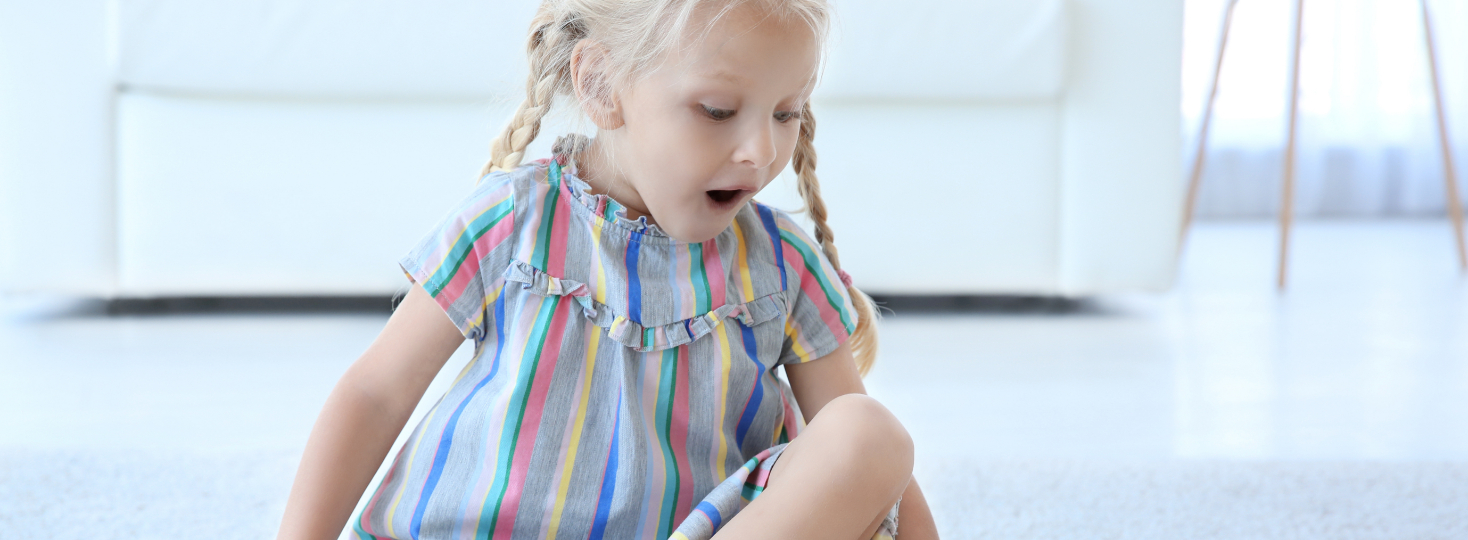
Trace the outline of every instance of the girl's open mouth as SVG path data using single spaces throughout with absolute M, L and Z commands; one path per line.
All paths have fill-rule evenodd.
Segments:
M 743 190 L 734 189 L 736 190 L 713 190 L 707 191 L 708 197 L 720 205 L 725 205 L 739 197 L 743 192 Z

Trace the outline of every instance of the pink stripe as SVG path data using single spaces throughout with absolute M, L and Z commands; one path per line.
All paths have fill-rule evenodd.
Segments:
M 460 521 L 458 535 L 463 540 L 471 540 L 477 532 L 482 508 L 491 490 L 491 486 L 498 470 L 493 459 L 487 459 L 481 467 L 473 490 L 468 493 L 478 495 L 465 506 L 465 514 Z M 516 321 L 516 325 L 508 329 L 505 338 L 506 358 L 519 357 L 507 351 L 524 351 L 526 340 L 535 321 L 535 314 L 538 310 L 538 302 L 519 302 L 521 305 L 519 313 L 513 315 L 507 314 L 507 320 Z M 487 410 L 502 411 L 510 408 L 509 401 L 512 395 L 513 385 L 502 385 L 494 395 L 494 404 L 487 407 Z M 518 379 L 518 370 L 525 367 L 523 363 L 501 359 L 502 363 L 497 378 L 512 381 Z M 487 419 L 490 423 L 483 432 L 491 436 L 503 432 L 504 422 L 508 419 L 503 415 L 497 415 Z M 497 448 L 496 439 L 490 438 L 484 442 L 492 448 Z
M 753 482 L 746 482 L 761 487 L 765 487 L 767 484 L 770 471 L 769 467 L 764 466 L 765 462 L 762 457 L 761 465 L 753 472 Z
M 801 255 L 800 251 L 785 243 L 785 256 L 787 261 L 802 261 L 798 266 L 800 274 L 800 289 L 819 310 L 821 318 L 829 328 L 834 336 L 843 336 L 847 333 L 839 315 L 831 305 L 824 290 L 816 276 L 810 274 Z
M 687 444 L 690 418 L 689 411 L 689 347 L 679 347 L 676 373 L 682 374 L 676 378 L 671 415 L 670 442 L 673 448 L 675 463 L 683 470 L 679 470 L 679 495 L 674 507 L 675 523 L 681 523 L 692 510 L 693 475 L 691 470 L 686 470 L 693 465 L 688 457 Z
M 784 410 L 784 419 L 783 423 L 787 438 L 792 441 L 796 438 L 799 430 L 796 413 L 790 404 L 790 398 L 786 396 L 782 386 L 780 394 L 782 403 Z
M 515 517 L 518 512 L 523 487 L 528 471 L 550 385 L 552 381 L 565 330 L 567 314 L 571 312 L 571 308 L 560 304 L 574 301 L 569 296 L 559 296 L 542 351 L 520 426 L 520 435 L 517 440 L 515 453 L 510 464 L 511 468 L 505 494 L 504 493 L 493 538 L 500 539 L 509 539 L 514 527 Z
M 542 176 L 541 181 L 530 182 L 531 188 L 526 195 L 525 211 L 524 215 L 519 221 L 528 224 L 539 224 L 544 209 L 543 200 L 549 189 Z M 516 248 L 516 258 L 522 261 L 528 261 L 532 260 L 538 240 L 539 226 L 526 226 L 519 235 L 519 244 Z M 539 171 L 538 174 L 545 175 L 546 171 Z
M 453 215 L 459 217 L 456 221 L 458 231 L 440 231 L 446 235 L 452 233 L 454 240 L 466 230 L 471 220 L 487 210 L 503 202 L 510 197 L 514 187 L 506 181 L 500 189 L 477 197 L 472 201 L 454 209 Z M 443 260 L 453 246 L 453 242 L 440 242 L 431 253 L 427 253 L 419 260 L 436 262 Z M 423 269 L 429 271 L 434 269 Z
M 676 275 L 671 278 L 677 293 L 674 298 L 675 302 L 675 313 L 679 314 L 680 319 L 694 318 L 697 304 L 695 298 L 693 282 L 690 277 L 691 273 L 691 247 L 685 246 L 684 248 L 671 250 L 675 261 L 674 268 Z
M 711 239 L 705 242 L 703 247 L 704 267 L 708 277 L 711 300 L 710 308 L 714 309 L 725 305 L 727 300 L 726 287 L 727 278 L 716 241 Z
M 481 261 L 486 256 L 507 238 L 512 231 L 514 220 L 512 215 L 509 215 L 479 238 L 473 245 L 471 252 L 455 274 L 435 298 L 442 307 L 446 308 L 454 303 L 465 291 L 472 282 L 472 278 L 479 273 Z
M 660 450 L 661 444 L 657 437 L 656 412 L 657 393 L 660 378 L 659 353 L 643 353 L 638 365 L 643 366 L 643 404 L 644 434 L 647 439 L 647 472 L 648 476 L 643 504 L 645 510 L 638 526 L 643 529 L 643 538 L 656 540 L 666 476 L 664 461 Z
M 562 278 L 565 274 L 565 262 L 567 251 L 569 221 L 572 211 L 571 204 L 580 204 L 574 197 L 567 186 L 567 182 L 564 178 L 560 184 L 560 194 L 558 198 L 556 212 L 551 227 L 551 235 L 546 272 Z
M 388 490 L 384 489 L 390 484 L 395 474 L 397 474 L 400 461 L 395 459 L 394 462 L 380 484 L 377 492 L 359 517 L 362 529 L 367 533 L 374 536 L 379 536 L 380 532 L 371 527 L 369 517 L 373 515 L 378 504 L 387 496 Z
M 580 405 L 583 399 L 590 399 L 583 396 L 582 389 L 585 383 L 585 379 L 592 375 L 582 368 L 576 382 L 573 393 L 569 401 L 570 405 L 565 426 L 559 445 L 559 449 L 554 466 L 554 472 L 550 484 L 552 493 L 556 496 L 548 497 L 544 503 L 543 514 L 539 537 L 544 538 L 548 536 L 550 525 L 554 517 L 554 507 L 556 503 L 563 477 L 566 472 L 565 462 L 570 449 Z M 586 331 L 600 331 L 591 321 L 587 320 L 585 324 L 588 327 Z M 582 417 L 581 422 L 585 423 L 586 419 Z M 584 344 L 589 346 L 589 342 Z

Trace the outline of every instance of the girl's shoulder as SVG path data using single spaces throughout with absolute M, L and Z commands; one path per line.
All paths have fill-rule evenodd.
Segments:
M 774 247 L 777 258 L 777 265 L 798 280 L 804 277 L 815 278 L 824 277 L 828 273 L 834 275 L 835 270 L 819 244 L 807 230 L 804 224 L 787 211 L 755 201 L 750 201 L 752 218 L 757 220 L 761 228 L 770 234 L 770 244 Z M 799 288 L 801 282 L 797 281 L 786 288 Z
M 554 201 L 561 191 L 556 183 L 552 183 L 551 159 L 545 158 L 524 163 L 514 169 L 492 171 L 481 176 L 472 191 L 456 211 L 464 219 L 472 219 L 479 216 L 484 209 L 495 208 L 493 215 L 504 214 L 511 236 L 516 235 L 524 226 L 535 226 L 527 221 L 528 214 L 537 213 L 547 199 Z
M 512 201 L 516 198 L 521 198 L 534 192 L 545 190 L 537 188 L 545 186 L 545 177 L 547 173 L 547 160 L 533 160 L 510 170 L 500 169 L 483 174 L 477 181 L 469 199 L 501 199 L 508 198 Z

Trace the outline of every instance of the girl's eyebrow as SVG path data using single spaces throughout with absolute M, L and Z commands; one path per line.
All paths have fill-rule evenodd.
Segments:
M 743 81 L 743 78 L 731 72 L 724 70 L 713 71 L 715 72 L 702 71 L 696 72 L 699 75 L 706 78 L 724 80 L 733 83 L 739 83 Z

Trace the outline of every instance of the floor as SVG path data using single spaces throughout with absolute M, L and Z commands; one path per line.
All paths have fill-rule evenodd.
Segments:
M 1442 220 L 1372 222 L 1305 222 L 1296 231 L 1289 290 L 1274 289 L 1275 230 L 1266 222 L 1201 222 L 1190 238 L 1176 289 L 1161 295 L 1138 294 L 1091 299 L 1063 312 L 992 311 L 890 315 L 882 324 L 883 354 L 866 385 L 903 420 L 916 441 L 919 465 L 957 458 L 1127 460 L 1174 459 L 1431 462 L 1468 460 L 1468 278 L 1457 270 L 1450 227 Z M 88 305 L 44 296 L 0 297 L 0 451 L 49 452 L 260 452 L 298 456 L 324 398 L 345 368 L 363 351 L 386 320 L 380 315 L 160 315 L 110 317 L 88 314 Z M 468 358 L 466 347 L 444 369 L 450 375 Z M 442 378 L 428 392 L 442 391 Z

